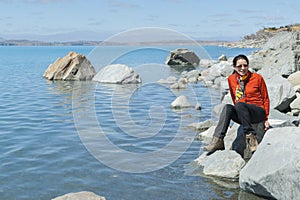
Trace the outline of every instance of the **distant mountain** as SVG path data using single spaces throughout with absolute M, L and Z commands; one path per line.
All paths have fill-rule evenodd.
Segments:
M 29 40 L 33 41 L 52 42 L 60 42 L 81 41 L 100 41 L 110 36 L 111 36 L 112 33 L 108 32 L 104 32 L 100 33 L 91 31 L 77 31 L 73 32 L 61 33 L 45 35 L 33 34 L 0 34 L 1 39 L 2 38 L 6 38 L 8 40 Z

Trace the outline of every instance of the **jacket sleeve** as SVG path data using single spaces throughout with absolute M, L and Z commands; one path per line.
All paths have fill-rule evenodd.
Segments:
M 269 113 L 270 107 L 270 103 L 267 87 L 265 82 L 263 78 L 261 77 L 260 89 L 263 101 L 264 108 L 266 113 L 265 120 L 268 120 Z
M 232 76 L 229 76 L 228 78 L 228 82 L 230 93 L 232 100 L 233 104 L 236 105 L 235 96 L 235 92 L 233 88 L 234 87 L 232 83 Z

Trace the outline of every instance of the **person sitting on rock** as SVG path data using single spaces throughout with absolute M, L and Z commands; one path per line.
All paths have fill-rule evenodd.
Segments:
M 233 58 L 233 66 L 234 72 L 228 78 L 229 89 L 234 105 L 226 104 L 223 109 L 212 139 L 209 145 L 205 146 L 204 149 L 212 153 L 218 150 L 224 150 L 224 138 L 229 126 L 231 120 L 243 126 L 243 131 L 246 137 L 246 142 L 249 149 L 252 153 L 257 150 L 258 142 L 256 137 L 256 133 L 251 124 L 264 122 L 265 132 L 269 127 L 268 119 L 270 103 L 268 92 L 265 82 L 262 76 L 256 73 L 249 72 L 249 59 L 244 55 L 239 55 Z

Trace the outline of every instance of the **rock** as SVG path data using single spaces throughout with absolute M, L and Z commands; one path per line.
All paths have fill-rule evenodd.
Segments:
M 183 83 L 181 82 L 177 82 L 175 83 L 171 85 L 170 84 L 170 89 L 185 89 L 186 87 L 187 86 Z
M 128 65 L 118 64 L 111 64 L 113 65 L 109 65 L 103 68 L 97 73 L 93 79 L 93 81 L 95 81 L 103 83 L 109 83 L 122 84 L 141 83 L 141 80 L 139 76 L 133 69 L 133 68 L 126 66 Z
M 79 54 L 75 52 L 70 52 L 63 58 L 58 58 L 54 63 L 49 65 L 43 76 L 48 79 L 51 80 L 73 80 L 71 81 L 78 80 L 90 80 L 95 76 L 96 72 L 94 68 L 91 64 L 89 60 L 83 55 Z
M 298 72 L 292 73 L 290 76 L 289 74 L 288 80 L 293 86 L 300 85 L 300 71 L 296 71 Z
M 249 55 L 250 65 L 256 70 L 260 70 L 262 67 L 266 76 L 267 73 L 269 77 L 265 76 L 266 78 L 270 78 L 274 75 L 278 75 L 286 77 L 300 69 L 297 67 L 298 63 L 299 52 L 297 48 L 299 42 L 297 35 L 300 33 L 294 32 L 296 33 L 286 32 L 279 32 L 267 41 L 262 47 L 260 51 L 254 52 L 250 57 Z
M 295 92 L 294 91 L 292 85 L 285 79 L 279 75 L 275 75 L 270 79 L 265 79 L 265 80 L 268 90 L 270 101 L 270 107 L 273 108 L 274 108 L 279 105 L 287 98 L 289 98 L 293 96 Z
M 211 81 L 213 84 L 216 78 L 217 79 L 219 77 L 223 77 L 227 78 L 231 73 L 232 75 L 233 69 L 230 61 L 222 61 L 216 64 L 215 64 L 209 68 L 202 71 L 201 74 L 201 79 L 204 83 L 206 85 L 211 85 Z
M 172 84 L 176 83 L 177 79 L 176 77 L 172 76 L 168 77 L 166 78 L 168 79 L 160 79 L 158 82 L 158 83 L 163 84 Z
M 227 61 L 227 59 L 226 55 L 222 54 L 218 59 L 220 61 Z
M 69 193 L 62 196 L 57 197 L 51 200 L 106 200 L 106 198 L 104 197 L 99 196 L 92 192 L 84 191 L 80 192 L 74 193 Z
M 290 105 L 291 109 L 294 110 L 300 110 L 300 96 L 296 98 Z
M 209 59 L 201 59 L 199 65 L 204 68 L 208 68 L 217 63 L 217 61 Z
M 182 72 L 181 74 L 182 78 L 186 79 L 188 81 L 186 82 L 195 83 L 197 82 L 199 77 L 200 77 L 200 71 L 196 70 L 193 70 L 188 72 L 186 71 Z
M 196 111 L 197 110 L 201 110 L 202 108 L 202 106 L 200 102 L 197 102 L 195 106 Z
M 217 151 L 211 155 L 199 160 L 200 160 L 199 165 L 203 166 L 203 172 L 205 175 L 209 175 L 221 177 L 226 178 L 237 178 L 239 175 L 240 170 L 242 169 L 245 164 L 245 162 L 241 157 L 241 156 L 234 151 L 230 150 L 226 150 L 222 151 Z
M 208 129 L 204 131 L 199 133 L 198 135 L 198 139 L 202 140 L 203 143 L 208 143 L 212 140 L 211 139 L 213 136 L 216 126 L 217 125 L 214 125 L 208 128 Z M 191 127 L 198 128 L 194 126 L 196 125 L 197 126 L 199 125 L 193 123 L 189 125 Z
M 171 51 L 169 55 L 166 60 L 165 64 L 172 66 L 172 65 L 183 66 L 198 66 L 200 61 L 199 57 L 192 51 L 187 49 L 176 49 L 172 51 Z
M 203 131 L 208 129 L 213 126 L 216 125 L 216 122 L 212 121 L 214 120 L 207 119 L 209 120 L 206 120 L 202 122 L 197 122 L 189 124 L 188 127 L 193 128 L 197 130 Z
M 274 128 L 269 130 L 265 135 L 257 150 L 244 168 L 240 172 L 239 184 L 242 189 L 265 197 L 279 199 L 298 199 L 300 195 L 300 152 L 299 148 L 300 134 L 300 128 L 296 127 L 285 127 L 281 128 Z
M 171 107 L 174 108 L 185 108 L 192 107 L 192 106 L 188 101 L 187 97 L 183 95 L 182 95 L 178 97 L 171 103 Z

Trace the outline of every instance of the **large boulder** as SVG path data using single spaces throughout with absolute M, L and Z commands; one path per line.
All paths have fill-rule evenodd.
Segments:
M 195 67 L 199 65 L 200 60 L 198 56 L 192 51 L 188 49 L 174 49 L 176 50 L 171 51 L 169 55 L 166 60 L 165 64 L 172 66 L 174 65 L 177 66 L 193 66 Z
M 139 75 L 134 70 L 134 69 L 126 65 L 122 64 L 111 64 L 113 65 L 109 65 L 103 68 L 94 76 L 93 81 L 104 83 L 124 84 L 141 83 L 141 79 Z
M 274 108 L 279 105 L 285 100 L 288 98 L 291 98 L 295 93 L 293 87 L 288 80 L 279 75 L 274 75 L 272 78 L 268 79 L 269 78 L 265 79 L 265 80 L 268 90 L 270 101 L 270 107 L 273 108 Z
M 252 67 L 256 70 L 263 68 L 268 71 L 271 76 L 275 74 L 279 74 L 285 76 L 287 76 L 292 73 L 296 71 L 295 63 L 294 59 L 294 51 L 293 47 L 296 42 L 296 33 L 286 32 L 280 32 L 274 36 L 269 39 L 262 47 L 260 51 L 254 52 L 249 58 L 251 67 Z
M 71 52 L 66 55 L 66 56 L 62 58 L 58 58 L 54 63 L 49 65 L 43 76 L 48 79 L 51 80 L 73 80 L 71 81 L 78 80 L 91 80 L 96 73 L 96 72 L 94 68 L 90 62 L 84 55 L 76 53 L 77 52 Z
M 268 130 L 257 150 L 245 167 L 241 170 L 239 180 L 240 187 L 244 190 L 263 196 L 270 198 L 281 199 L 299 199 L 300 195 L 300 152 L 299 148 L 300 134 L 300 128 L 296 127 L 284 127 L 280 128 L 275 128 Z

